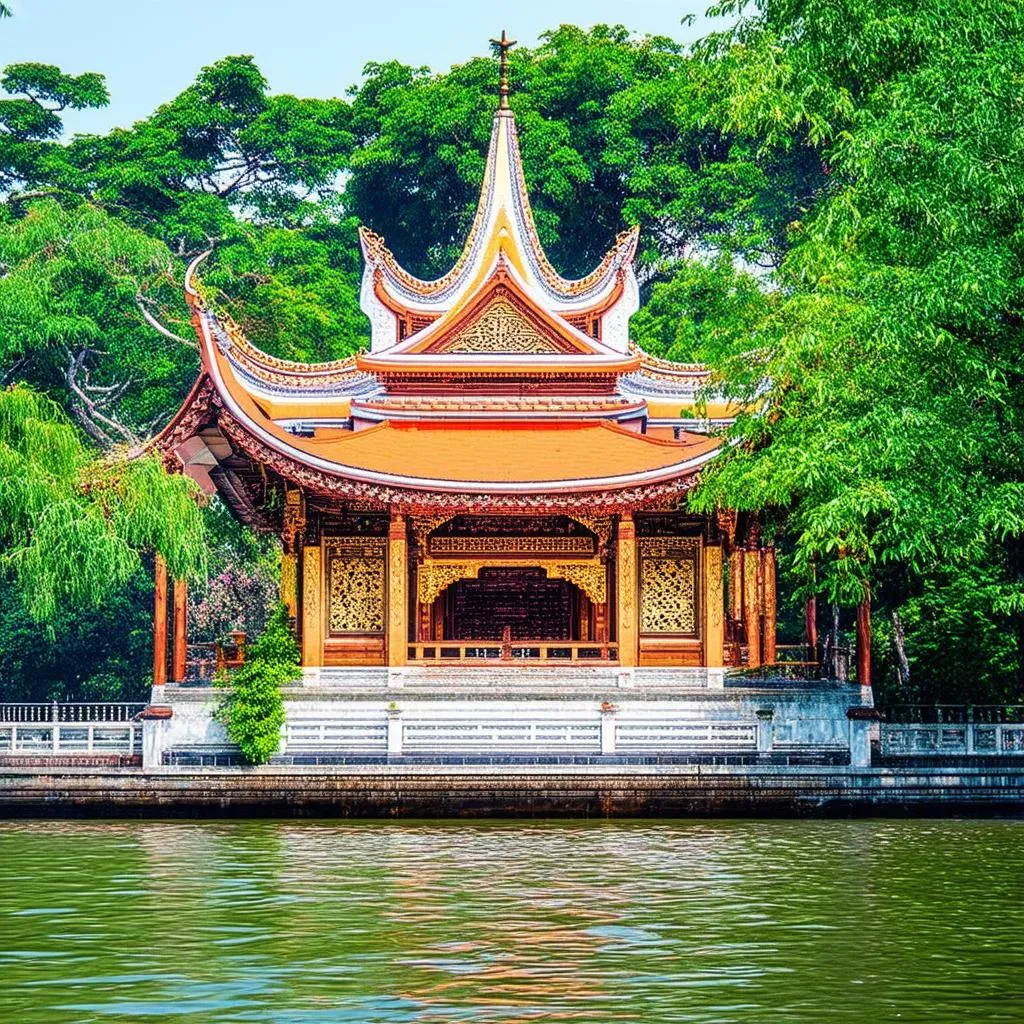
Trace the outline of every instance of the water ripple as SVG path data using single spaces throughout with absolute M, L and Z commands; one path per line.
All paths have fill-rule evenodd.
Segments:
M 1018 894 L 1024 877 L 1024 823 L 1008 821 L 884 821 L 878 822 L 408 823 L 0 823 L 0 1022 L 79 1024 L 98 1021 L 247 1022 L 258 1024 L 517 1024 L 530 1022 L 735 1024 L 1020 1021 L 1019 982 L 1024 973 L 1024 908 Z

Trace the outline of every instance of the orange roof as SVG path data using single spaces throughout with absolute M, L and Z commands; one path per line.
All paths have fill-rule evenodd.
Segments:
M 674 466 L 718 448 L 719 440 L 694 436 L 682 442 L 653 439 L 603 421 L 593 423 L 559 422 L 553 424 L 480 422 L 390 421 L 362 431 L 324 431 L 312 438 L 289 438 L 289 443 L 308 455 L 342 465 L 391 476 L 438 479 L 464 483 L 550 483 L 571 480 L 605 479 L 649 472 Z
M 529 492 L 535 490 L 624 487 L 647 481 L 668 480 L 693 474 L 720 447 L 720 440 L 690 433 L 677 441 L 645 436 L 607 421 L 570 420 L 547 422 L 495 421 L 390 421 L 359 431 L 328 428 L 318 430 L 313 437 L 296 436 L 273 421 L 235 376 L 229 360 L 211 343 L 203 346 L 206 365 L 229 410 L 243 426 L 287 456 L 343 477 L 416 487 Z

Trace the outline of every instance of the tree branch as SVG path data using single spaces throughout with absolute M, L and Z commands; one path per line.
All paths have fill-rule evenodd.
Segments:
M 78 375 L 82 370 L 88 350 L 81 351 L 76 355 L 69 349 L 65 349 L 68 359 L 68 365 L 65 375 L 66 382 L 73 395 L 72 410 L 87 433 L 102 446 L 108 448 L 115 444 L 115 434 L 132 446 L 140 442 L 131 431 L 112 418 L 103 414 L 95 402 L 90 398 L 79 384 Z
M 163 325 L 145 308 L 144 299 L 141 295 L 136 294 L 136 305 L 146 322 L 155 330 L 163 336 L 194 350 L 199 350 L 198 340 L 189 340 L 171 331 Z

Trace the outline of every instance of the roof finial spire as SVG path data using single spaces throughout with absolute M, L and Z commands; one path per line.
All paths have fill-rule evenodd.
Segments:
M 499 93 L 500 97 L 499 110 L 505 110 L 509 109 L 508 97 L 509 93 L 508 74 L 508 51 L 517 44 L 515 40 L 509 40 L 503 28 L 500 40 L 492 39 L 491 44 L 500 53 L 500 76 Z

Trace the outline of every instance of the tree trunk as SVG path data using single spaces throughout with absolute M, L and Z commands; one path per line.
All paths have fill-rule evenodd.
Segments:
M 899 612 L 895 609 L 891 614 L 893 629 L 892 643 L 897 664 L 898 678 L 901 691 L 905 696 L 910 684 L 910 668 L 905 648 L 905 630 Z

